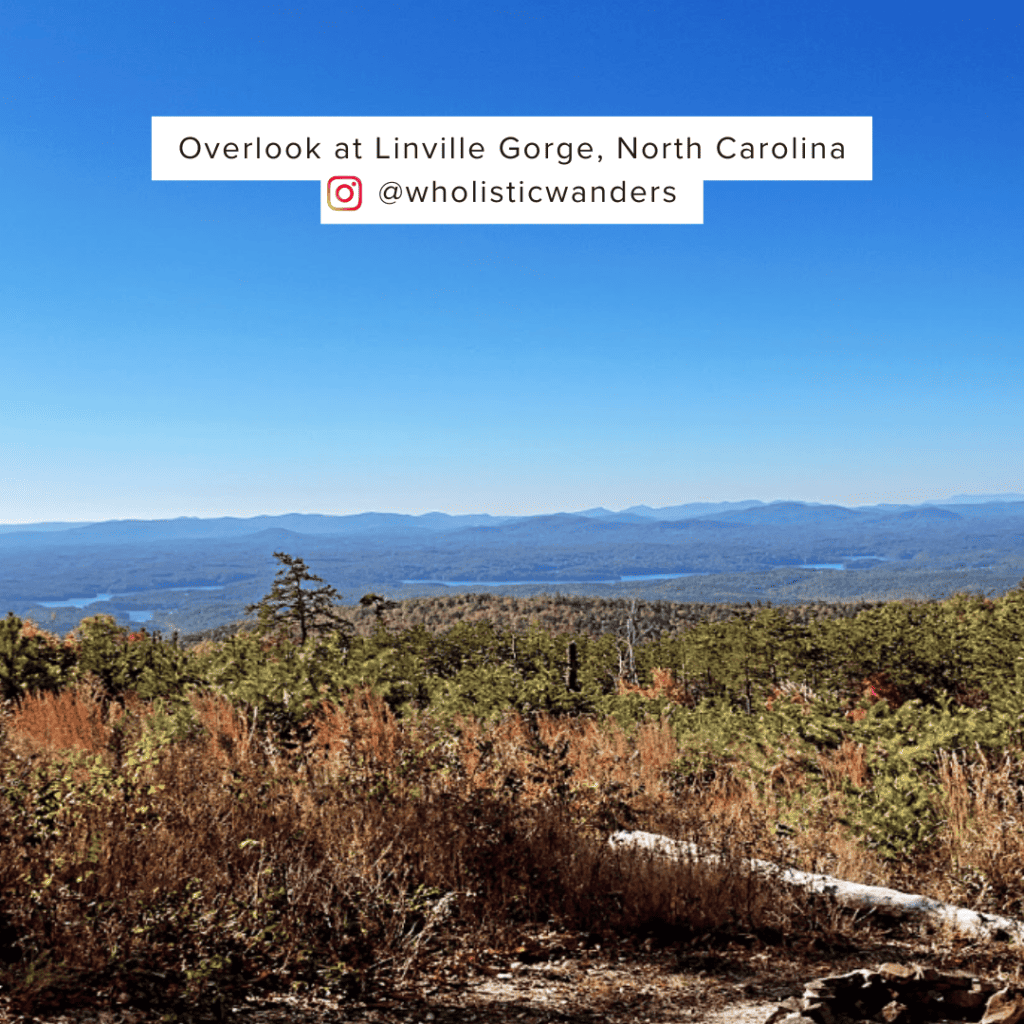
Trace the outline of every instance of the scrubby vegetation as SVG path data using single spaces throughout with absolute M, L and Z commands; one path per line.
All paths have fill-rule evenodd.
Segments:
M 487 593 L 451 593 L 440 596 L 402 600 L 386 610 L 386 621 L 390 627 L 402 630 L 422 625 L 432 632 L 443 632 L 455 625 L 485 621 L 504 631 L 525 632 L 532 628 L 559 634 L 585 633 L 593 637 L 627 632 L 630 620 L 638 634 L 646 637 L 678 632 L 702 623 L 727 621 L 736 618 L 749 618 L 765 606 L 760 602 L 714 603 L 596 597 L 567 594 L 516 596 Z M 867 609 L 880 607 L 884 601 L 833 602 L 817 601 L 809 603 L 778 606 L 775 611 L 787 621 L 805 625 L 816 621 L 840 617 L 852 617 Z M 344 613 L 361 633 L 371 633 L 377 624 L 377 616 L 364 608 L 345 608 Z
M 0 629 L 0 981 L 25 1009 L 78 1000 L 214 1007 L 263 988 L 327 987 L 355 994 L 407 983 L 443 956 L 451 969 L 470 970 L 501 949 L 528 958 L 534 930 L 550 926 L 584 938 L 609 932 L 655 942 L 729 929 L 779 944 L 809 933 L 840 943 L 862 925 L 738 870 L 655 863 L 607 848 L 612 830 L 644 827 L 736 857 L 754 855 L 873 884 L 884 884 L 1024 918 L 1024 589 L 995 600 L 961 595 L 946 601 L 780 611 L 772 608 L 686 609 L 568 598 L 551 602 L 548 617 L 500 598 L 387 604 L 370 600 L 352 614 L 359 629 L 304 623 L 305 642 L 284 616 L 264 617 L 263 629 L 186 644 L 96 616 L 62 639 L 9 614 Z

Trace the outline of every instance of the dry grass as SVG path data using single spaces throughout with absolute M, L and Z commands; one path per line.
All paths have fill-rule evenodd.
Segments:
M 222 696 L 192 692 L 189 696 L 189 701 L 198 720 L 208 733 L 210 753 L 219 761 L 228 765 L 249 763 L 252 757 L 257 722 L 255 715 L 251 725 L 241 711 Z
M 310 740 L 294 753 L 282 753 L 257 717 L 246 717 L 219 695 L 193 693 L 190 704 L 203 732 L 169 744 L 146 760 L 124 750 L 123 737 L 139 737 L 151 710 L 139 703 L 106 707 L 96 691 L 84 686 L 27 699 L 8 717 L 0 751 L 4 827 L 0 832 L 0 946 L 5 926 L 20 937 L 7 971 L 27 1007 L 60 989 L 60 978 L 91 977 L 89 991 L 145 1002 L 159 970 L 161 1000 L 217 1000 L 257 985 L 332 984 L 358 990 L 407 980 L 439 952 L 519 947 L 527 930 L 546 921 L 578 932 L 675 939 L 731 929 L 738 934 L 822 936 L 836 942 L 853 927 L 838 913 L 752 877 L 737 866 L 744 856 L 784 857 L 862 881 L 882 882 L 884 867 L 841 826 L 835 806 L 844 779 L 869 782 L 863 749 L 848 741 L 820 761 L 827 788 L 810 828 L 783 846 L 773 830 L 781 805 L 800 797 L 803 780 L 784 750 L 759 786 L 726 770 L 681 787 L 670 768 L 681 752 L 665 721 L 650 721 L 630 733 L 609 720 L 509 715 L 491 725 L 463 719 L 444 732 L 428 716 L 399 721 L 381 699 L 366 691 L 320 709 Z M 938 767 L 946 816 L 945 856 L 914 866 L 922 892 L 983 902 L 1022 883 L 1021 777 L 1016 756 L 994 763 L 948 755 Z M 608 830 L 624 826 L 651 829 L 734 856 L 718 869 L 609 852 L 604 840 Z M 89 754 L 99 767 L 67 773 L 68 750 Z
M 934 873 L 946 879 L 950 897 L 989 909 L 998 906 L 1002 912 L 1024 917 L 1024 774 L 1021 751 L 1006 751 L 1001 758 L 988 758 L 979 748 L 972 759 L 953 752 L 942 752 L 939 759 L 940 799 L 944 812 L 944 827 L 934 864 Z
M 9 731 L 12 742 L 23 752 L 73 750 L 94 754 L 108 749 L 117 712 L 104 707 L 96 688 L 86 684 L 68 688 L 58 692 L 42 692 L 26 696 L 12 712 L 9 721 Z

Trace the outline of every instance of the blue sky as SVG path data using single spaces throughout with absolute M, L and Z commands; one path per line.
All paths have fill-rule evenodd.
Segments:
M 0 348 L 6 392 L 0 406 L 0 522 L 301 512 L 426 511 L 514 513 L 752 498 L 869 503 L 1024 490 L 1022 427 L 1022 12 L 1010 3 L 631 2 L 279 3 L 6 1 L 0 21 Z M 320 226 L 316 182 L 152 182 L 149 119 L 155 115 L 873 116 L 874 181 L 707 183 L 702 226 Z

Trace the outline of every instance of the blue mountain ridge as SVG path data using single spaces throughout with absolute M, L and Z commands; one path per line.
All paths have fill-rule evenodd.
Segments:
M 965 518 L 1003 518 L 1024 515 L 1024 498 L 1016 502 L 1017 495 L 1003 495 L 972 504 L 959 496 L 947 503 L 929 502 L 918 505 L 886 504 L 853 507 L 793 501 L 704 502 L 658 508 L 640 505 L 616 512 L 602 508 L 528 516 L 456 515 L 434 512 L 416 516 L 402 513 L 368 512 L 342 516 L 304 513 L 216 518 L 182 517 L 160 520 L 113 520 L 82 524 L 74 523 L 0 524 L 0 550 L 26 545 L 115 544 L 244 537 L 279 528 L 301 535 L 315 536 L 410 539 L 480 530 L 519 534 L 533 532 L 607 535 L 623 528 L 693 524 L 725 524 L 750 527 L 814 525 L 850 526 L 893 519 L 952 523 Z
M 748 501 L 556 513 L 525 516 L 367 513 L 345 516 L 302 514 L 112 521 L 87 524 L 25 524 L 0 536 L 0 608 L 71 629 L 82 607 L 48 608 L 46 602 L 76 602 L 87 597 L 92 612 L 147 615 L 161 628 L 214 625 L 241 617 L 243 608 L 266 592 L 276 570 L 272 552 L 283 551 L 302 558 L 349 602 L 370 591 L 398 598 L 446 592 L 447 583 L 463 589 L 633 595 L 669 600 L 852 599 L 860 595 L 910 596 L 947 594 L 963 588 L 988 592 L 1016 585 L 1024 568 L 1024 502 L 888 504 L 856 507 L 795 501 Z M 108 602 L 91 596 L 114 595 Z

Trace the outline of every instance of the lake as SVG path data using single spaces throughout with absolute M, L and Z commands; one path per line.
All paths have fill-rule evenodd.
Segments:
M 879 561 L 880 562 L 889 560 L 882 556 L 862 555 L 857 556 L 839 556 L 845 561 L 836 563 L 803 563 L 794 567 L 810 569 L 821 569 L 846 570 L 845 562 L 869 560 Z
M 108 601 L 116 597 L 122 598 L 135 596 L 139 593 L 154 593 L 190 591 L 214 591 L 224 589 L 224 585 L 216 585 L 214 586 L 200 586 L 155 588 L 143 592 L 114 594 L 110 593 L 99 593 L 90 597 L 77 597 L 59 601 L 34 601 L 33 603 L 41 607 L 54 608 L 74 607 L 82 608 L 97 602 Z
M 627 575 L 611 579 L 571 580 L 527 580 L 505 581 L 453 581 L 428 579 L 400 580 L 402 584 L 414 585 L 473 586 L 489 586 L 554 585 L 609 584 L 665 579 L 672 579 L 696 576 L 711 575 L 708 573 L 671 573 L 667 574 Z
M 57 601 L 34 601 L 36 605 L 47 608 L 84 608 L 96 603 L 109 601 L 115 598 L 124 598 L 138 596 L 139 592 L 135 594 L 127 593 L 116 594 L 110 593 L 98 593 L 90 597 L 78 597 Z M 198 591 L 215 591 L 224 589 L 224 585 L 176 587 L 155 588 L 150 591 L 144 591 L 147 595 L 153 593 Z M 143 623 L 151 621 L 154 612 L 152 608 L 141 610 L 128 610 L 129 621 L 136 623 Z

